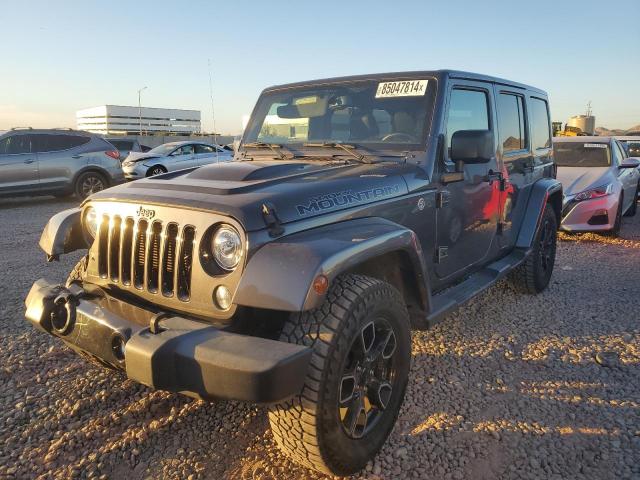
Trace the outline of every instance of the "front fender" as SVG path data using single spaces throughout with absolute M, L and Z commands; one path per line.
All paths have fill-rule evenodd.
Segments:
M 48 260 L 53 260 L 57 259 L 59 255 L 71 252 L 79 249 L 88 247 L 86 240 L 82 232 L 81 217 L 81 208 L 73 208 L 62 211 L 50 218 L 44 229 L 39 242 L 41 249 L 46 253 Z
M 515 247 L 527 249 L 532 247 L 538 226 L 547 203 L 550 203 L 553 208 L 556 215 L 558 228 L 560 227 L 562 202 L 562 184 L 554 178 L 545 178 L 539 180 L 532 186 L 532 190 L 529 196 L 525 216 L 519 232 Z
M 420 245 L 414 232 L 402 226 L 381 218 L 364 218 L 328 225 L 281 238 L 262 247 L 251 258 L 244 272 L 234 300 L 237 305 L 288 311 L 303 311 L 318 307 L 324 301 L 324 295 L 318 295 L 311 287 L 313 280 L 319 275 L 326 275 L 330 282 L 341 273 L 365 261 L 391 252 L 400 251 L 406 252 L 417 271 L 416 280 L 425 286 L 425 264 Z

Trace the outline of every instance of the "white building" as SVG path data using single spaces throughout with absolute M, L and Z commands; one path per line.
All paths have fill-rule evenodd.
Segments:
M 141 131 L 146 134 L 181 135 L 189 135 L 201 132 L 201 112 L 197 110 L 192 110 L 157 108 L 128 106 L 105 105 L 76 111 L 77 129 L 106 135 L 121 134 L 137 135 Z

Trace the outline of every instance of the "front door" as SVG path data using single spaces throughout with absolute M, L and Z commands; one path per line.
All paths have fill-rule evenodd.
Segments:
M 32 135 L 23 133 L 19 133 L 3 138 L 0 142 L 0 191 L 4 193 L 27 191 L 38 189 L 39 183 L 37 155 L 31 151 Z
M 492 175 L 499 171 L 495 155 L 487 164 L 463 165 L 464 180 L 443 184 L 438 193 L 436 261 L 435 271 L 440 280 L 446 282 L 490 258 L 497 229 L 500 212 L 500 182 Z M 455 171 L 455 166 L 450 158 L 451 137 L 458 130 L 491 130 L 495 135 L 492 85 L 484 82 L 458 81 L 450 86 L 445 122 L 444 143 L 444 169 L 449 172 Z
M 193 145 L 183 145 L 174 151 L 170 156 L 171 162 L 167 165 L 169 170 L 169 171 L 180 170 L 196 166 L 195 154 Z

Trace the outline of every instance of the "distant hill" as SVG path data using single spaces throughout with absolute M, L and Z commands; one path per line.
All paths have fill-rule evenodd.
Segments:
M 605 127 L 596 127 L 595 132 L 597 135 L 604 136 L 618 136 L 627 135 L 633 132 L 640 132 L 640 123 L 626 130 L 622 129 L 613 129 L 611 130 Z

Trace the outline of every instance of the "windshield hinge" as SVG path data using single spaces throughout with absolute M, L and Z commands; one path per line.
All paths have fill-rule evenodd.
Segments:
M 448 205 L 449 204 L 449 200 L 450 194 L 448 190 L 442 190 L 437 193 L 436 198 L 436 208 L 440 209 Z
M 270 203 L 263 203 L 261 209 L 264 220 L 266 225 L 269 230 L 270 237 L 278 237 L 284 233 L 284 229 L 281 224 L 276 212 L 275 207 Z
M 439 264 L 448 256 L 448 246 L 441 246 L 437 248 L 436 257 L 436 263 Z

